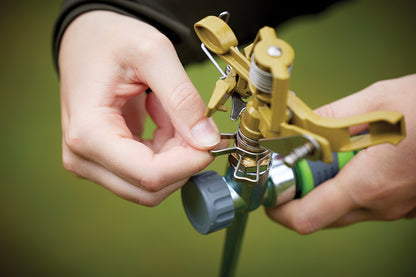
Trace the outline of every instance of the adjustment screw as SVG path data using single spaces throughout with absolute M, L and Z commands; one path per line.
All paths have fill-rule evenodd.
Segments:
M 312 143 L 308 142 L 307 142 L 302 145 L 296 148 L 290 153 L 288 155 L 284 157 L 284 162 L 286 166 L 290 167 L 294 167 L 296 163 L 303 159 L 307 156 L 311 154 L 315 151 L 315 147 Z
M 267 53 L 271 56 L 273 57 L 277 57 L 281 56 L 282 52 L 280 48 L 276 46 L 271 46 L 267 49 Z

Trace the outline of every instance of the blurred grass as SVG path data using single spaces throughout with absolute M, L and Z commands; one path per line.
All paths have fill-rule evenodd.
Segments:
M 52 65 L 50 45 L 52 26 L 59 8 L 59 1 L 21 1 L 2 3 L 0 22 L 1 45 L 0 104 L 1 143 L 0 230 L 0 273 L 4 276 L 217 276 L 224 232 L 201 236 L 192 229 L 185 216 L 178 192 L 155 208 L 149 209 L 121 200 L 99 186 L 85 180 L 77 179 L 63 169 L 61 163 L 59 97 L 59 85 Z M 311 107 L 316 107 L 359 90 L 378 80 L 397 77 L 415 72 L 416 20 L 415 15 L 416 5 L 414 1 L 384 1 L 366 0 L 337 5 L 317 16 L 307 16 L 292 20 L 278 29 L 278 35 L 294 47 L 296 55 L 290 88 Z M 238 270 L 239 276 L 412 276 L 416 274 L 414 263 L 416 220 L 400 220 L 393 222 L 369 222 L 335 230 L 327 230 L 308 236 L 301 236 L 269 221 L 261 209 L 250 215 Z M 188 73 L 206 102 L 219 74 L 208 62 L 188 67 Z M 214 116 L 223 131 L 232 131 L 235 127 L 223 113 Z M 223 172 L 226 160 L 220 157 L 208 168 Z

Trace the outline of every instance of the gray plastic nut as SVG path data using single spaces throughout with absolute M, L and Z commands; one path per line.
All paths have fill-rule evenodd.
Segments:
M 188 182 L 182 187 L 182 200 L 185 211 L 193 227 L 201 234 L 207 234 L 227 227 L 231 225 L 234 218 L 234 207 L 232 197 L 227 184 L 221 176 L 214 171 L 207 171 L 202 173 L 192 176 Z

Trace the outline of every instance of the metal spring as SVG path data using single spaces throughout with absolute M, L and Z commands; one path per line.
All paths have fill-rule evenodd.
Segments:
M 247 151 L 254 153 L 264 153 L 266 152 L 264 148 L 260 147 L 259 142 L 258 140 L 255 140 L 247 138 L 241 131 L 241 129 L 239 128 L 236 134 L 236 138 L 235 142 L 237 146 L 242 148 Z
M 251 59 L 251 64 L 249 73 L 249 77 L 252 84 L 259 90 L 266 93 L 272 93 L 273 86 L 273 82 L 272 75 L 270 72 L 263 70 L 257 66 L 257 65 L 254 60 L 254 54 Z M 288 67 L 289 74 L 291 74 L 291 72 L 293 64 L 290 64 Z
M 226 73 L 227 77 L 230 72 L 231 72 L 232 68 L 231 66 L 227 64 L 225 71 L 225 75 Z
M 256 64 L 254 60 L 254 55 L 253 55 L 251 60 L 251 64 L 249 73 L 249 77 L 252 84 L 259 90 L 266 93 L 272 93 L 272 85 L 273 87 L 272 78 L 272 74 L 259 68 Z

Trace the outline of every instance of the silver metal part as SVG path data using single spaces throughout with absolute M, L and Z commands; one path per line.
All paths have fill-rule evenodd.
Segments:
M 217 16 L 220 18 L 225 22 L 227 23 L 229 22 L 230 14 L 228 11 L 224 11 L 222 12 Z
M 295 166 L 296 163 L 305 158 L 308 156 L 313 154 L 318 147 L 319 150 L 319 144 L 317 148 L 316 144 L 317 146 L 316 140 L 314 144 L 312 141 L 307 141 L 309 142 L 306 142 L 300 146 L 293 149 L 291 153 L 290 153 L 284 158 L 284 162 L 287 166 L 291 167 Z
M 267 169 L 263 171 L 260 171 L 260 166 L 261 162 L 267 158 L 268 158 L 268 156 L 260 157 L 262 158 L 256 160 L 256 169 L 255 174 L 245 173 L 242 167 L 242 163 L 244 156 L 245 155 L 240 155 L 239 159 L 234 171 L 234 175 L 233 176 L 235 180 L 243 183 L 254 184 L 254 185 L 259 183 L 261 178 L 265 173 L 267 177 Z
M 263 148 L 268 149 L 283 156 L 290 156 L 287 160 L 288 164 L 293 166 L 297 161 L 306 157 L 311 160 L 318 160 L 320 157 L 320 148 L 318 143 L 313 137 L 305 135 L 300 135 L 296 136 L 292 136 L 277 138 L 268 138 L 260 139 L 259 143 Z
M 202 50 L 206 55 L 209 59 L 214 65 L 220 73 L 222 75 L 221 78 L 221 79 L 225 79 L 231 70 L 229 65 L 228 64 L 225 73 L 223 70 L 216 61 L 213 57 L 209 50 L 207 48 L 202 42 L 201 44 L 201 48 Z M 230 17 L 230 13 L 227 11 L 223 11 L 217 16 L 220 18 L 227 23 L 228 23 Z
M 279 47 L 275 46 L 271 46 L 267 49 L 267 53 L 272 57 L 278 57 L 282 55 L 281 49 Z
M 272 79 L 272 74 L 259 68 L 256 64 L 254 60 L 254 56 L 253 54 L 249 73 L 249 77 L 252 84 L 259 90 L 265 93 L 272 93 L 272 88 L 273 84 Z
M 237 164 L 231 165 L 235 167 L 234 175 L 234 179 L 237 181 L 244 182 L 250 184 L 255 184 L 259 182 L 261 177 L 265 174 L 267 175 L 269 164 L 268 162 L 265 169 L 263 165 L 261 169 L 261 165 L 265 160 L 269 159 L 271 154 L 269 150 L 264 151 L 266 150 L 259 146 L 258 140 L 253 140 L 247 137 L 246 137 L 239 128 L 236 134 L 236 139 L 235 144 L 239 149 L 243 150 L 243 153 L 238 153 L 238 160 Z M 246 157 L 254 159 L 256 164 L 254 172 L 250 172 L 246 169 L 250 169 L 251 167 L 247 168 L 243 163 L 243 161 Z
M 237 121 L 243 111 L 245 110 L 246 106 L 246 102 L 242 100 L 241 96 L 237 93 L 233 93 L 232 96 L 232 110 L 230 115 L 230 119 L 234 121 Z
M 265 155 L 266 157 L 269 152 L 269 150 L 258 147 L 256 148 L 252 146 L 251 145 L 252 148 L 250 149 L 250 145 L 247 143 L 244 144 L 245 148 L 249 148 L 251 151 L 246 150 L 238 146 L 238 144 L 240 144 L 244 143 L 241 138 L 241 134 L 239 133 L 222 133 L 221 135 L 221 139 L 233 139 L 238 140 L 238 143 L 234 143 L 234 146 L 220 149 L 214 149 L 210 150 L 210 154 L 213 156 L 217 156 L 229 154 L 234 153 L 236 153 L 240 155 L 245 156 L 259 160 L 259 159 L 264 157 Z M 259 150 L 255 152 L 254 152 L 255 149 Z
M 234 146 L 220 149 L 213 149 L 209 151 L 212 156 L 228 155 L 233 153 L 237 154 L 238 160 L 236 160 L 237 164 L 232 165 L 234 169 L 233 177 L 237 181 L 245 183 L 254 184 L 258 183 L 263 173 L 267 173 L 268 167 L 264 170 L 261 170 L 260 166 L 264 160 L 268 159 L 271 155 L 270 151 L 259 146 L 258 141 L 252 140 L 246 137 L 239 131 L 233 134 L 221 134 L 221 139 L 234 139 Z M 255 160 L 256 166 L 254 173 L 246 172 L 243 163 L 243 159 L 248 158 Z
M 269 182 L 268 183 L 268 188 L 266 191 L 264 199 L 265 199 L 265 203 L 263 203 L 266 207 L 271 208 L 285 203 L 290 201 L 294 199 L 296 195 L 296 185 L 295 174 L 293 170 L 284 164 L 282 156 L 274 153 L 272 156 L 272 160 L 268 178 Z
M 244 135 L 241 131 L 241 129 L 238 129 L 237 133 L 236 131 L 236 141 L 239 146 L 247 150 L 248 151 L 258 153 L 264 153 L 265 148 L 264 150 L 259 144 L 259 142 L 260 141 L 251 139 Z
M 201 44 L 201 48 L 202 50 L 206 55 L 209 59 L 214 65 L 220 73 L 222 75 L 221 78 L 226 78 L 227 76 L 227 75 L 222 69 L 213 57 L 210 52 L 207 48 L 202 42 Z
M 246 208 L 246 205 L 243 199 L 232 187 L 228 185 L 228 188 L 230 192 L 233 202 L 235 212 L 237 212 Z M 226 181 L 227 183 L 227 180 Z
M 230 72 L 231 72 L 232 68 L 231 66 L 227 64 L 225 71 L 225 75 L 226 73 L 227 77 Z
M 229 187 L 241 198 L 234 196 L 233 198 L 233 194 L 231 191 L 231 195 L 234 202 L 234 206 L 240 211 L 252 211 L 256 209 L 263 204 L 263 200 L 264 194 L 268 180 L 268 172 L 266 171 L 261 172 L 259 180 L 256 184 L 244 182 L 234 179 L 235 167 L 229 166 L 227 170 L 226 176 L 224 178 Z M 249 174 L 253 175 L 256 173 L 251 173 Z M 239 173 L 243 174 L 242 172 Z

